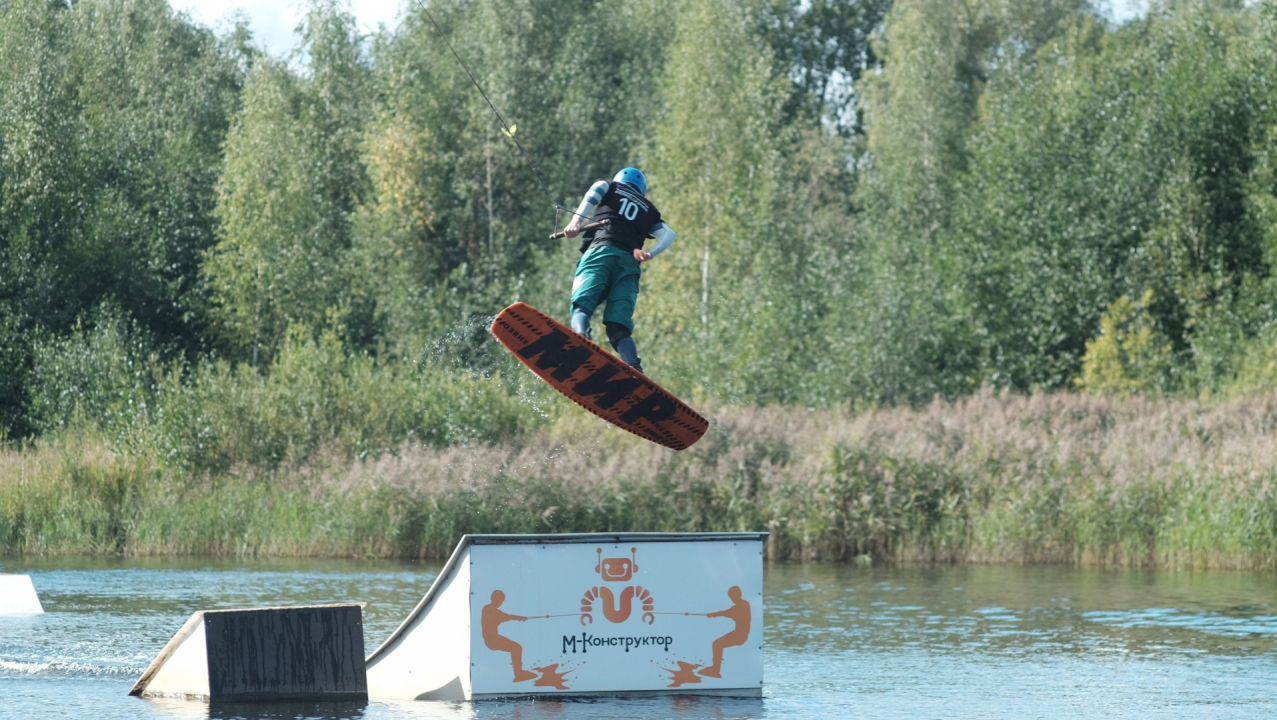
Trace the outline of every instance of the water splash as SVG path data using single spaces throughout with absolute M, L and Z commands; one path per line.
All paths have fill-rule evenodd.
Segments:
M 499 356 L 489 335 L 489 328 L 496 316 L 479 313 L 474 313 L 464 320 L 458 322 L 445 332 L 422 348 L 419 361 L 422 367 L 443 367 L 464 372 L 475 378 L 490 378 L 498 365 Z
M 0 677 L 7 675 L 47 676 L 52 677 L 112 677 L 116 676 L 135 677 L 145 671 L 146 666 L 107 666 L 81 662 L 52 660 L 46 661 L 28 662 L 13 660 L 0 659 Z

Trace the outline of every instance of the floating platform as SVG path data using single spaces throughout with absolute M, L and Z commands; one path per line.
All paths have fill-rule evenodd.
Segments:
M 435 582 L 406 620 L 367 660 L 368 695 L 371 700 L 466 700 L 526 696 L 629 696 L 683 694 L 759 697 L 763 682 L 763 545 L 767 533 L 627 533 L 623 534 L 465 535 Z
M 365 672 L 362 604 L 341 604 L 335 605 L 196 612 L 174 635 L 130 691 L 132 696 L 186 698 L 217 702 L 306 701 L 366 701 L 368 696 Z
M 0 614 L 37 614 L 45 612 L 29 575 L 6 574 L 0 573 Z

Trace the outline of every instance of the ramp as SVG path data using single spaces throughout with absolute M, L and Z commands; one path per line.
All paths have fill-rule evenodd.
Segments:
M 361 603 L 336 605 L 195 612 L 156 657 L 129 693 L 141 697 L 171 697 L 206 700 L 212 703 L 292 700 L 346 701 L 367 699 Z
M 0 614 L 38 614 L 44 611 L 30 576 L 26 575 L 6 574 L 0 574 Z
M 438 578 L 403 624 L 367 660 L 368 695 L 371 700 L 464 700 L 520 696 L 560 696 L 689 694 L 758 697 L 762 689 L 762 564 L 765 533 L 629 533 L 623 534 L 465 535 Z

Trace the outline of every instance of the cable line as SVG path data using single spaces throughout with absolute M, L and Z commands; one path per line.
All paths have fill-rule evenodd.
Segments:
M 420 7 L 445 43 L 458 63 L 469 78 L 500 122 L 506 136 L 513 140 L 521 155 L 536 177 L 544 191 L 553 204 L 556 210 L 556 228 L 558 219 L 557 211 L 565 211 L 575 215 L 579 214 L 565 207 L 555 199 L 551 190 L 538 169 L 531 160 L 521 143 L 515 136 L 515 131 L 507 122 L 486 94 L 448 39 L 445 33 L 433 17 L 422 0 L 415 0 L 416 4 Z

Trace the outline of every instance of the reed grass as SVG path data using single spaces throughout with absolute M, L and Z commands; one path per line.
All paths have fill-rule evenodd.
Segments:
M 417 442 L 365 458 L 335 444 L 274 467 L 247 465 L 201 471 L 149 457 L 113 452 L 102 438 L 76 433 L 0 453 L 0 553 L 224 554 L 249 556 L 444 557 L 463 533 L 768 530 L 771 558 L 954 563 L 1044 563 L 1118 566 L 1277 569 L 1277 396 L 1214 401 L 1079 396 L 1074 394 L 1000 395 L 985 391 L 952 404 L 851 413 L 729 406 L 709 408 L 715 425 L 698 446 L 677 454 L 624 434 L 578 411 L 553 409 L 544 429 L 495 442 L 445 446 Z

